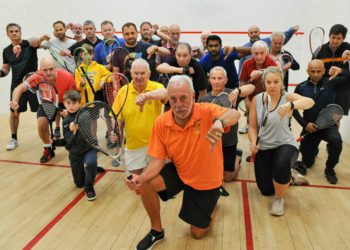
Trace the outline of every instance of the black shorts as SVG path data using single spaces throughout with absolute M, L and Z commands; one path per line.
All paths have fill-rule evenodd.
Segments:
M 234 172 L 235 168 L 236 154 L 237 148 L 237 144 L 229 146 L 224 146 L 222 147 L 223 153 L 224 167 L 224 171 L 233 172 Z
M 38 109 L 39 103 L 38 105 L 38 100 L 36 94 L 35 94 L 30 91 L 23 92 L 18 102 L 19 107 L 18 112 L 26 112 L 27 110 L 27 103 L 29 103 L 30 109 L 32 112 L 36 112 Z M 12 100 L 12 93 L 14 89 L 12 85 L 11 87 L 11 91 L 10 100 Z M 11 108 L 10 110 L 13 112 L 13 111 Z
M 208 190 L 197 190 L 187 185 L 182 182 L 178 175 L 175 167 L 172 162 L 165 165 L 160 174 L 163 178 L 166 186 L 166 190 L 161 191 L 158 193 L 160 198 L 164 201 L 170 199 L 181 191 L 184 190 L 183 197 L 182 206 L 179 215 L 179 217 L 187 223 L 194 226 L 205 229 L 209 227 L 211 222 L 211 216 L 215 208 L 217 203 L 220 196 L 219 187 L 214 189 Z

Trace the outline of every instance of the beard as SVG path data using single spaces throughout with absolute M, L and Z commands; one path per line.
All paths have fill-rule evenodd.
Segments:
M 132 46 L 136 44 L 136 39 L 132 38 L 131 38 L 126 41 L 128 45 L 131 45 Z
M 215 51 L 210 51 L 209 53 L 211 57 L 215 57 L 219 55 L 219 52 Z

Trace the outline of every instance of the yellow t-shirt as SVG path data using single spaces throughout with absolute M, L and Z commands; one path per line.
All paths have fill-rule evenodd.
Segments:
M 99 64 L 94 61 L 92 61 L 88 68 L 87 76 L 89 79 L 95 91 L 95 92 L 101 89 L 100 85 L 101 79 L 106 77 L 112 73 L 104 67 L 105 66 Z M 82 81 L 82 76 L 79 74 L 78 69 L 75 69 L 75 78 L 76 86 L 78 90 L 81 94 L 81 105 L 94 101 L 95 98 L 92 90 L 89 83 L 87 81 L 86 83 L 86 87 L 87 97 L 86 99 L 85 94 L 84 87 L 80 85 L 81 79 Z M 86 67 L 87 66 L 83 63 L 78 67 L 82 67 L 85 71 Z
M 130 81 L 129 88 L 126 101 L 124 106 L 118 117 L 119 120 L 124 120 L 125 125 L 126 143 L 126 148 L 130 150 L 140 148 L 148 145 L 153 124 L 155 120 L 162 111 L 162 101 L 158 100 L 153 100 L 147 101 L 143 108 L 143 112 L 140 111 L 140 106 L 135 104 L 136 98 L 141 93 L 136 90 L 133 85 L 133 81 Z M 126 92 L 127 90 L 127 86 L 123 86 L 118 92 L 114 102 L 112 108 L 115 114 L 117 114 L 122 106 L 125 99 Z M 148 92 L 153 90 L 165 88 L 162 84 L 149 80 L 147 84 L 146 88 L 142 93 Z

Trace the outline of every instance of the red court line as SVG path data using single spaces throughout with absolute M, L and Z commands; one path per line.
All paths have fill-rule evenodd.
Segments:
M 45 166 L 59 167 L 66 168 L 70 168 L 70 166 L 68 165 L 63 164 L 47 163 L 28 162 L 23 161 L 7 160 L 1 160 L 0 158 L 0 162 L 17 164 L 26 165 Z M 333 189 L 346 190 L 350 190 L 350 187 L 337 186 L 317 185 L 310 185 L 306 186 L 302 186 L 305 187 L 320 188 Z M 239 182 L 252 183 L 256 183 L 256 181 L 254 180 L 237 179 L 234 181 Z M 112 169 L 106 169 L 106 173 L 107 172 L 124 173 L 125 171 L 124 170 Z
M 243 203 L 244 219 L 245 223 L 246 243 L 246 249 L 248 250 L 252 250 L 254 249 L 253 238 L 252 228 L 250 215 L 249 200 L 247 187 L 247 183 L 244 181 L 241 182 L 242 192 Z
M 28 243 L 23 247 L 23 250 L 27 250 L 31 249 L 48 233 L 64 216 L 81 200 L 84 196 L 84 191 L 81 191 L 61 212 L 54 218 Z M 95 184 L 99 182 L 106 173 L 104 173 L 97 176 Z
M 319 188 L 330 189 L 345 190 L 350 190 L 350 187 L 338 186 L 331 185 L 333 186 L 327 185 L 315 185 L 312 184 L 308 185 L 300 185 L 302 186 L 295 185 L 293 186 L 300 187 Z M 254 180 L 248 180 L 236 179 L 235 182 L 248 183 L 256 183 L 256 181 Z
M 22 161 L 8 160 L 0 160 L 0 162 L 16 164 L 27 165 L 44 166 L 67 168 L 70 168 L 70 166 L 65 164 L 46 163 L 28 162 Z M 124 172 L 126 171 L 120 170 L 105 169 L 107 173 L 108 172 Z
M 303 185 L 303 187 L 316 188 L 332 189 L 343 190 L 350 190 L 350 187 L 336 186 L 320 185 Z
M 211 31 L 212 34 L 223 35 L 245 35 L 249 33 L 246 31 Z M 181 31 L 181 34 L 193 35 L 194 34 L 202 34 L 202 31 Z M 259 33 L 264 35 L 267 34 L 271 34 L 274 32 L 270 31 L 263 31 Z M 296 35 L 303 35 L 306 33 L 302 32 L 297 32 Z M 117 31 L 114 33 L 118 34 L 122 34 L 122 32 L 121 31 Z M 100 34 L 101 34 L 101 31 L 98 31 L 95 33 Z
M 30 162 L 21 161 L 11 160 L 0 160 L 0 162 L 8 163 L 19 164 L 24 165 L 24 164 L 28 165 L 43 166 L 51 166 L 55 167 L 70 168 L 70 166 L 68 165 L 62 164 L 46 163 Z

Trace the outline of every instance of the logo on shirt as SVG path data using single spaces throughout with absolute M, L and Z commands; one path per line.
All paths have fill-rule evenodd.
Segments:
M 194 134 L 199 135 L 200 133 L 201 121 L 199 120 L 195 122 L 194 125 L 193 130 Z

